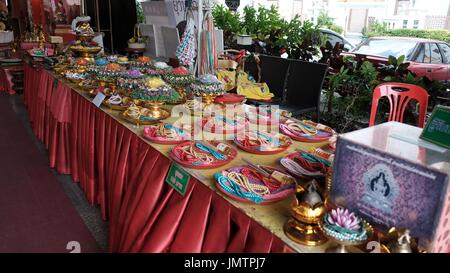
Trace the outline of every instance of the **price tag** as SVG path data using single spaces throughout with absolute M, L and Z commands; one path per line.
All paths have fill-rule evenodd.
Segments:
M 172 164 L 166 178 L 165 182 L 166 182 L 170 185 L 178 192 L 182 195 L 184 196 L 188 187 L 190 176 L 187 172 L 174 163 L 172 163 Z
M 101 92 L 98 92 L 94 99 L 93 99 L 92 103 L 98 107 L 100 107 L 100 106 L 106 97 L 106 95 Z
M 447 107 L 439 105 L 435 107 L 431 116 L 427 122 L 421 134 L 420 138 L 424 140 L 445 148 L 450 150 L 450 107 Z

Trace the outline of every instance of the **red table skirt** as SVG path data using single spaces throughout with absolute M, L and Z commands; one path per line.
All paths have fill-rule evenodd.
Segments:
M 66 85 L 61 81 L 55 81 L 52 75 L 44 70 L 37 70 L 25 64 L 25 80 L 24 101 L 27 107 L 34 132 L 48 149 L 51 167 L 64 174 L 71 174 L 74 181 L 79 182 L 90 204 L 100 206 L 104 219 L 110 219 L 109 249 L 113 252 L 256 252 L 264 253 L 277 252 L 291 252 L 291 249 L 269 231 L 261 226 L 196 179 L 192 178 L 184 197 L 175 191 L 164 181 L 171 163 L 169 159 L 147 144 L 121 124 Z

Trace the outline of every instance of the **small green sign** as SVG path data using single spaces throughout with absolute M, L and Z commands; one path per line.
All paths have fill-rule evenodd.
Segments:
M 431 116 L 427 122 L 420 137 L 422 139 L 437 145 L 450 149 L 450 107 L 447 107 L 439 105 L 435 107 Z
M 165 181 L 170 185 L 183 196 L 185 195 L 189 183 L 190 177 L 190 175 L 184 170 L 174 163 L 172 163 L 170 169 L 168 173 Z

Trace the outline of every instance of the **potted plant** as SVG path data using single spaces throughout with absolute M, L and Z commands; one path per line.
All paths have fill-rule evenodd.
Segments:
M 242 45 L 246 46 L 247 45 L 252 45 L 252 36 L 247 34 L 247 32 L 246 27 L 243 27 L 241 31 L 241 33 L 237 34 L 237 43 L 238 45 Z
M 229 46 L 234 44 L 235 36 L 239 31 L 241 27 L 240 19 L 240 15 L 236 12 L 234 12 L 222 5 L 215 5 L 212 13 L 214 18 L 215 26 L 222 30 L 223 30 L 224 36 L 224 40 L 225 44 Z

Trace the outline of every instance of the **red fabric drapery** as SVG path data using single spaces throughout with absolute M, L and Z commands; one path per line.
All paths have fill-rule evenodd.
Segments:
M 186 193 L 183 197 L 164 182 L 171 161 L 142 140 L 136 135 L 61 81 L 55 80 L 51 74 L 44 70 L 37 70 L 25 64 L 25 80 L 24 101 L 28 110 L 33 131 L 49 150 L 50 166 L 61 173 L 72 175 L 74 181 L 79 182 L 89 202 L 93 205 L 99 204 L 104 218 L 110 221 L 109 250 L 115 252 L 257 252 L 264 253 L 293 251 L 278 238 L 225 200 L 196 179 L 192 178 Z

